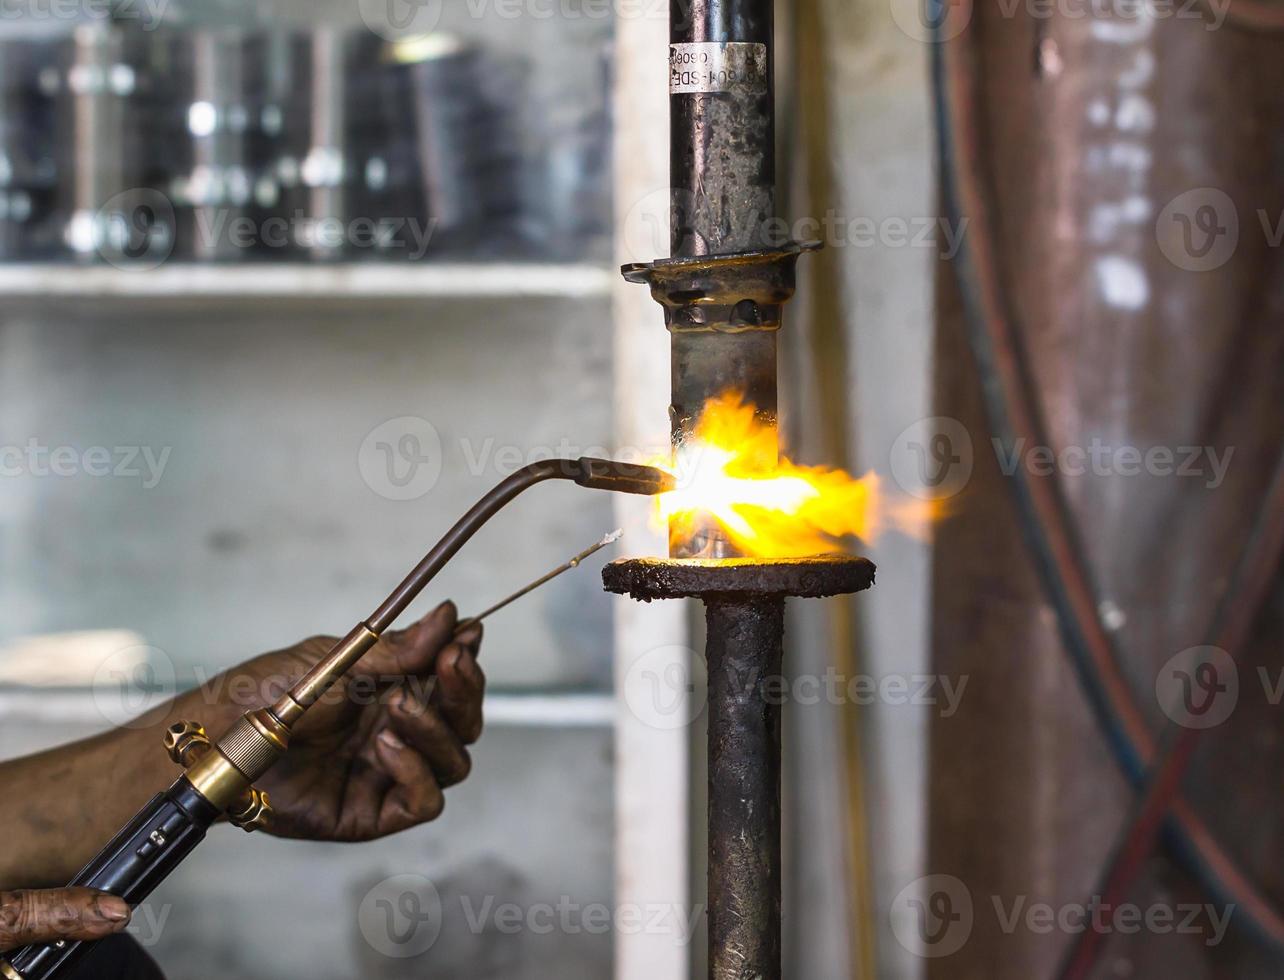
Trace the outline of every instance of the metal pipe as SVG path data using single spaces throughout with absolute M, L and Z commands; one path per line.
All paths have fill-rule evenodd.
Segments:
M 706 599 L 709 726 L 708 738 L 709 914 L 710 977 L 717 980 L 776 980 L 781 976 L 781 704 L 768 698 L 767 685 L 782 676 L 784 596 L 734 600 Z
M 344 94 L 344 34 L 336 28 L 324 27 L 312 32 L 311 50 L 313 73 L 311 87 L 311 144 L 303 165 L 303 180 L 309 191 L 310 216 L 317 223 L 337 215 L 347 220 L 344 182 L 348 163 L 344 156 L 345 134 L 348 124 Z M 342 258 L 343 244 L 326 240 L 313 229 L 308 241 L 312 257 L 321 261 Z
M 249 172 L 247 125 L 233 125 L 233 112 L 247 113 L 247 39 L 236 31 L 205 30 L 196 32 L 192 39 L 193 105 L 209 106 L 214 118 L 207 131 L 198 127 L 189 115 L 187 137 L 192 145 L 192 164 L 186 195 L 191 206 L 190 255 L 196 261 L 235 260 L 243 256 L 234 238 L 223 235 L 219 229 L 231 227 L 244 216 L 250 199 L 252 179 Z
M 119 215 L 102 213 L 105 206 L 137 177 L 127 166 L 128 142 L 137 134 L 126 134 L 126 93 L 112 83 L 124 74 L 118 70 L 125 62 L 123 33 L 110 24 L 84 24 L 75 28 L 72 61 L 64 83 L 72 108 L 62 116 L 69 121 L 70 160 L 75 160 L 71 185 L 71 216 L 66 233 L 68 243 L 77 258 L 91 260 L 101 253 L 114 254 L 111 235 L 120 221 Z
M 647 284 L 663 307 L 671 339 L 671 436 L 676 456 L 691 440 L 704 407 L 713 399 L 733 390 L 752 405 L 760 422 L 777 429 L 777 338 L 784 304 L 794 292 L 794 267 L 799 254 L 817 245 L 790 242 L 774 221 L 775 145 L 772 73 L 773 7 L 771 0 L 672 0 L 670 10 L 671 258 L 624 267 L 628 280 Z M 607 588 L 645 599 L 699 596 L 706 602 L 709 730 L 709 976 L 715 980 L 779 980 L 781 973 L 781 705 L 772 703 L 766 686 L 782 676 L 784 600 L 789 595 L 835 595 L 872 585 L 873 566 L 859 559 L 811 559 L 795 562 L 760 562 L 744 559 L 712 516 L 692 528 L 670 529 L 670 562 L 638 560 L 613 564 L 603 573 Z M 765 469 L 776 465 L 777 448 L 773 439 L 768 458 L 753 461 Z M 686 562 L 688 558 L 743 560 Z
M 670 0 L 670 124 L 671 244 L 673 259 L 740 254 L 783 244 L 773 237 L 775 170 L 774 100 L 772 78 L 773 4 L 768 0 Z M 777 415 L 777 322 L 765 321 L 753 300 L 736 298 L 724 313 L 693 323 L 669 323 L 672 337 L 671 437 L 676 452 L 690 437 L 701 410 L 709 400 L 729 390 L 740 391 L 765 423 L 774 427 Z M 711 520 L 670 543 L 672 557 L 736 557 L 740 554 Z
M 670 0 L 670 166 L 672 205 L 671 242 L 673 258 L 726 254 L 768 248 L 769 222 L 774 216 L 775 165 L 774 88 L 772 81 L 773 4 L 768 0 Z
M 696 562 L 678 560 L 635 559 L 612 562 L 602 572 L 607 591 L 629 594 L 640 600 L 699 598 L 706 604 L 708 680 L 708 862 L 709 977 L 713 980 L 779 980 L 781 973 L 781 698 L 772 696 L 773 687 L 783 679 L 784 604 L 787 597 L 825 597 L 862 591 L 874 583 L 875 566 L 863 558 L 830 556 L 805 559 Z

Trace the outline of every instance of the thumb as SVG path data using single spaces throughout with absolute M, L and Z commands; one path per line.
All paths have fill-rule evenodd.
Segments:
M 66 940 L 97 940 L 121 931 L 129 922 L 131 910 L 124 900 L 106 893 L 84 888 L 66 888 L 51 890 L 24 890 L 0 892 L 0 952 L 29 945 Z

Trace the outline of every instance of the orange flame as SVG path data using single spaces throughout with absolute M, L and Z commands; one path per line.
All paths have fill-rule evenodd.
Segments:
M 739 393 L 728 392 L 707 403 L 688 442 L 677 452 L 670 468 L 677 479 L 677 489 L 657 498 L 656 521 L 669 527 L 672 539 L 688 538 L 702 517 L 712 514 L 739 550 L 752 557 L 769 558 L 805 557 L 840 550 L 840 539 L 851 535 L 868 541 L 888 527 L 921 537 L 936 514 L 932 502 L 893 498 L 881 490 L 879 478 L 872 473 L 858 479 L 838 469 L 798 465 L 777 456 L 777 431 L 760 421 Z

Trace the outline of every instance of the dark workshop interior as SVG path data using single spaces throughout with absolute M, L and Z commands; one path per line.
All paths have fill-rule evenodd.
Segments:
M 0 890 L 0 980 L 1278 980 L 1284 960 L 1284 0 L 0 0 Z

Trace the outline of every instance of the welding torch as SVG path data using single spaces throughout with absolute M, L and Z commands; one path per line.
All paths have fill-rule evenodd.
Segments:
M 134 907 L 146 898 L 203 839 L 209 827 L 223 816 L 248 832 L 265 826 L 271 811 L 268 795 L 253 787 L 288 750 L 292 730 L 316 702 L 379 641 L 383 634 L 461 548 L 495 514 L 523 491 L 543 481 L 565 479 L 587 488 L 653 496 L 673 489 L 673 476 L 653 467 L 585 457 L 577 459 L 549 459 L 526 466 L 502 481 L 458 521 L 367 619 L 361 622 L 272 705 L 247 712 L 215 744 L 196 721 L 180 722 L 167 728 L 163 741 L 172 759 L 186 770 L 168 789 L 154 797 L 69 884 L 116 894 Z M 63 974 L 92 948 L 92 943 L 66 940 L 12 951 L 0 960 L 0 976 L 8 980 L 51 980 Z

